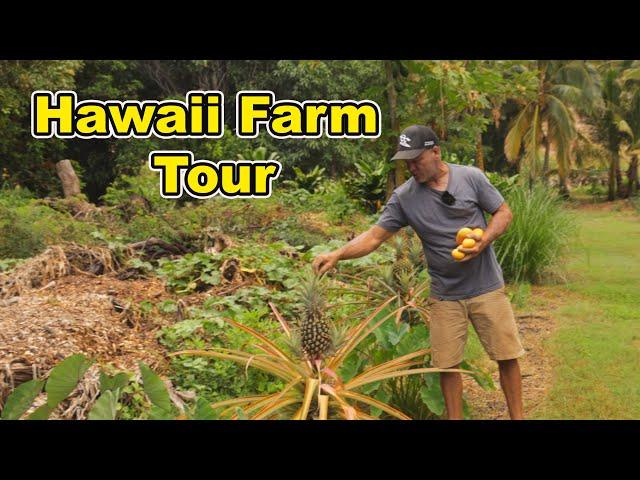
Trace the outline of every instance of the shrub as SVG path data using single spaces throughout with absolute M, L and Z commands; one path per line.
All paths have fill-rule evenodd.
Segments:
M 575 222 L 569 212 L 564 209 L 561 200 L 555 191 L 541 184 L 537 184 L 531 189 L 516 187 L 511 190 L 506 199 L 513 213 L 513 220 L 506 233 L 495 242 L 495 250 L 506 280 L 513 282 L 539 282 L 545 274 L 559 267 L 570 242 L 575 238 Z
M 518 174 L 511 176 L 506 176 L 496 172 L 485 172 L 486 175 L 491 183 L 503 196 L 507 196 L 513 188 L 516 188 L 519 176 Z
M 0 192 L 0 238 L 0 258 L 26 258 L 36 255 L 45 249 L 46 245 L 58 243 L 62 241 L 74 241 L 80 243 L 93 243 L 90 234 L 96 227 L 88 223 L 75 221 L 69 214 L 63 213 L 41 204 L 28 193 L 21 189 L 5 189 Z
M 372 213 L 377 211 L 381 203 L 385 200 L 387 175 L 393 164 L 387 160 L 379 158 L 375 159 L 369 159 L 354 162 L 355 171 L 347 175 L 345 179 L 345 185 L 348 192 L 351 197 L 359 201 Z
M 317 165 L 305 174 L 300 168 L 293 166 L 295 177 L 293 180 L 287 180 L 283 181 L 283 185 L 290 186 L 295 189 L 303 189 L 311 193 L 315 192 L 322 181 L 325 168 L 321 168 Z

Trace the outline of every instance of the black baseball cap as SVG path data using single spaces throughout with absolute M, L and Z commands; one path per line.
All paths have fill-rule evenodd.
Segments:
M 439 144 L 438 138 L 435 133 L 431 128 L 421 125 L 412 125 L 401 132 L 398 143 L 398 150 L 391 160 L 410 160 L 417 157 L 426 150 L 430 149 Z

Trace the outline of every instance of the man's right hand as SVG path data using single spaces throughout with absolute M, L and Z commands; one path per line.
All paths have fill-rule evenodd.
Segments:
M 345 260 L 362 257 L 370 253 L 379 247 L 382 243 L 390 238 L 394 233 L 386 230 L 378 225 L 373 225 L 370 229 L 364 232 L 353 239 L 346 245 L 341 248 L 325 254 L 318 255 L 313 261 L 312 266 L 316 274 L 321 275 L 336 266 L 339 260 Z
M 331 253 L 322 254 L 318 255 L 313 261 L 312 266 L 314 271 L 317 275 L 321 275 L 335 267 L 339 259 L 336 252 L 329 252 Z

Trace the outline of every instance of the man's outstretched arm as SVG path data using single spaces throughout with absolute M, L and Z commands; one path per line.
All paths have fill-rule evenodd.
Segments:
M 393 236 L 395 232 L 391 232 L 377 225 L 373 225 L 370 229 L 364 232 L 340 248 L 328 253 L 319 255 L 314 259 L 312 264 L 315 272 L 320 275 L 325 273 L 336 265 L 338 261 L 362 257 L 367 255 L 375 250 L 384 242 Z

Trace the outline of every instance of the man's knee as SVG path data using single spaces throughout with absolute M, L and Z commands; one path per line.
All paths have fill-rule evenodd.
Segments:
M 497 360 L 498 365 L 500 369 L 505 369 L 512 368 L 516 366 L 518 366 L 518 361 L 517 357 L 512 359 L 501 360 Z

